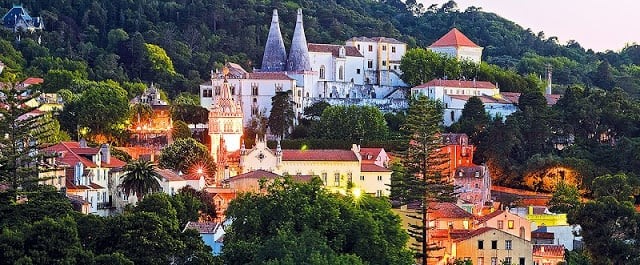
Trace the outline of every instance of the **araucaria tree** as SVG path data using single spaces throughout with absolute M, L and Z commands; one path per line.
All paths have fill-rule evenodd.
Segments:
M 19 187 L 26 188 L 33 185 L 37 185 L 38 177 L 38 172 L 43 169 L 37 166 L 38 162 L 41 162 L 49 156 L 39 151 L 45 144 L 38 140 L 50 138 L 52 131 L 41 130 L 40 128 L 45 128 L 53 121 L 46 115 L 32 112 L 35 108 L 24 104 L 38 95 L 36 94 L 24 96 L 13 87 L 9 88 L 5 88 L 1 91 L 3 95 L 0 99 L 0 103 L 3 107 L 0 110 L 0 182 L 9 184 L 14 189 Z
M 395 174 L 392 186 L 392 191 L 403 191 L 392 194 L 392 200 L 400 204 L 409 206 L 407 216 L 416 220 L 409 227 L 408 231 L 410 236 L 414 238 L 413 249 L 416 253 L 416 258 L 422 261 L 422 264 L 427 264 L 428 252 L 439 248 L 433 244 L 428 243 L 429 203 L 454 201 L 456 197 L 454 185 L 447 174 L 447 155 L 438 151 L 443 147 L 441 136 L 441 127 L 443 109 L 440 102 L 431 100 L 424 96 L 419 96 L 411 99 L 405 124 L 401 128 L 409 137 L 407 150 L 403 158 L 403 172 Z
M 121 177 L 122 180 L 121 187 L 124 193 L 128 195 L 135 194 L 140 202 L 147 193 L 163 190 L 158 181 L 161 181 L 161 177 L 155 170 L 155 165 L 151 162 L 144 160 L 136 160 L 127 164 L 125 168 L 126 174 Z
M 268 123 L 269 129 L 272 134 L 281 138 L 284 138 L 289 132 L 294 123 L 295 113 L 293 107 L 293 103 L 290 96 L 289 92 L 277 92 L 275 96 L 272 99 L 272 107 L 269 118 Z

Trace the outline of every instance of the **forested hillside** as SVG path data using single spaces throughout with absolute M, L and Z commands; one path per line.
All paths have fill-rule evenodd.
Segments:
M 93 80 L 113 79 L 117 81 L 138 80 L 158 83 L 172 95 L 180 91 L 194 91 L 202 79 L 206 79 L 211 69 L 226 61 L 238 62 L 248 69 L 259 68 L 272 10 L 278 8 L 285 42 L 289 42 L 295 24 L 295 9 L 302 7 L 305 15 L 305 28 L 308 41 L 318 43 L 342 43 L 352 36 L 382 36 L 398 38 L 413 47 L 425 47 L 455 26 L 484 48 L 484 60 L 522 74 L 543 75 L 548 64 L 554 67 L 554 84 L 564 85 L 575 84 L 608 88 L 618 86 L 637 96 L 640 84 L 640 46 L 630 46 L 620 53 L 610 52 L 597 54 L 583 49 L 576 41 L 561 45 L 555 37 L 547 37 L 544 32 L 534 33 L 496 15 L 474 7 L 460 11 L 453 0 L 441 6 L 435 5 L 427 7 L 397 0 L 376 1 L 370 0 L 299 0 L 295 1 L 273 0 L 221 0 L 217 1 L 195 0 L 98 1 L 92 0 L 64 1 L 42 1 L 26 0 L 21 2 L 33 16 L 41 16 L 45 22 L 41 45 L 36 45 L 37 35 L 22 37 L 22 43 L 14 43 L 21 55 L 11 51 L 9 42 L 0 46 L 1 60 L 16 71 L 24 68 L 25 75 L 43 75 L 52 68 L 62 67 L 39 57 L 60 57 L 78 61 L 86 66 L 69 64 L 63 67 Z M 166 51 L 167 59 L 160 55 L 165 65 L 145 57 L 145 44 L 153 44 Z M 6 12 L 15 1 L 0 1 L 0 12 Z M 3 38 L 12 43 L 16 36 L 9 32 L 3 32 Z M 155 71 L 160 67 L 167 71 Z

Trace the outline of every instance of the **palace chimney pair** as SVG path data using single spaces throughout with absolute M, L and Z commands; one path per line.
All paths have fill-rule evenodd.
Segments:
M 297 9 L 297 18 L 290 51 L 288 59 L 286 53 L 283 39 L 280 30 L 278 14 L 277 10 L 273 11 L 272 20 L 268 37 L 265 47 L 263 58 L 261 72 L 282 72 L 284 71 L 295 72 L 307 71 L 311 70 L 309 55 L 306 38 L 304 31 L 302 15 L 302 9 Z

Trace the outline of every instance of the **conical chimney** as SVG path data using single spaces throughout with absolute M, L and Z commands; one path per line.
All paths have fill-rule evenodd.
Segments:
M 302 13 L 302 9 L 297 9 L 297 19 L 293 37 L 289 56 L 287 64 L 287 71 L 299 72 L 300 71 L 307 71 L 311 70 L 309 55 L 306 38 L 304 31 Z
M 284 71 L 286 67 L 286 61 L 287 59 L 285 47 L 281 33 L 279 23 L 278 11 L 274 9 L 270 28 L 263 56 L 262 65 L 261 71 L 266 72 L 275 72 Z

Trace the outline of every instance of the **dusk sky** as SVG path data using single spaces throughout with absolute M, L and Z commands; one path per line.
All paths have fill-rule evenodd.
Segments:
M 536 33 L 543 30 L 546 37 L 557 36 L 561 44 L 565 44 L 569 40 L 576 40 L 586 49 L 590 48 L 596 51 L 614 50 L 619 51 L 628 43 L 636 42 L 640 44 L 640 25 L 638 21 L 640 6 L 640 0 L 615 0 L 611 1 L 591 0 L 455 0 L 462 12 L 469 6 L 482 7 L 483 11 L 495 13 L 520 25 L 525 29 L 529 28 Z M 440 5 L 448 1 L 418 0 L 427 7 L 434 3 Z

